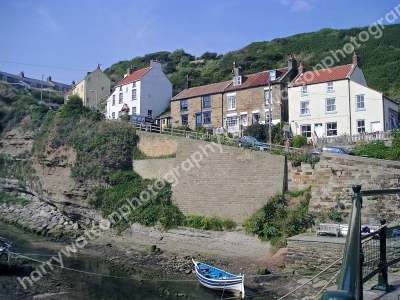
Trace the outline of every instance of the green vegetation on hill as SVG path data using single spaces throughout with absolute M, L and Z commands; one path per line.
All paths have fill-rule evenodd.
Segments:
M 333 57 L 334 66 L 352 63 L 352 52 L 344 57 L 336 50 L 343 50 L 344 45 L 351 42 L 352 37 L 356 38 L 356 43 L 361 46 L 354 48 L 360 56 L 364 73 L 370 87 L 386 94 L 394 100 L 400 100 L 400 69 L 397 64 L 400 59 L 400 24 L 385 26 L 379 39 L 379 32 L 373 35 L 369 33 L 368 27 L 354 28 L 338 30 L 326 28 L 315 32 L 298 34 L 288 37 L 275 39 L 271 41 L 255 42 L 239 50 L 231 51 L 223 55 L 207 52 L 197 58 L 181 49 L 170 52 L 165 51 L 147 54 L 143 57 L 136 57 L 128 61 L 122 61 L 107 68 L 105 72 L 112 80 L 114 84 L 122 79 L 128 67 L 135 66 L 139 69 L 148 66 L 151 59 L 159 58 L 163 64 L 163 69 L 173 84 L 174 95 L 181 91 L 185 88 L 186 74 L 192 81 L 192 86 L 199 86 L 231 79 L 233 61 L 242 66 L 245 75 L 275 68 L 279 68 L 287 66 L 288 55 L 294 54 L 298 62 L 303 62 L 308 71 L 328 57 Z M 364 44 L 357 38 L 362 31 L 367 31 L 369 38 Z M 335 52 L 338 59 L 335 59 L 331 51 Z

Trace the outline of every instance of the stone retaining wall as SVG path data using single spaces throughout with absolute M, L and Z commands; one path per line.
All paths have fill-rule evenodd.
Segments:
M 351 207 L 352 185 L 357 184 L 361 184 L 363 190 L 400 188 L 400 162 L 345 155 L 324 154 L 313 170 L 309 164 L 303 164 L 299 167 L 292 167 L 290 162 L 288 162 L 288 189 L 292 191 L 299 190 L 312 186 L 311 192 L 312 198 L 311 197 L 309 208 L 311 212 L 319 213 L 333 209 L 339 211 L 345 219 L 342 223 L 348 223 L 348 217 Z M 374 225 L 379 224 L 380 218 L 385 217 L 389 226 L 400 225 L 399 214 L 400 216 L 400 194 L 395 195 L 390 195 L 370 197 L 363 197 L 362 216 L 362 223 Z M 341 205 L 344 209 L 340 208 Z
M 345 237 L 334 237 L 300 236 L 301 235 L 287 238 L 287 253 L 285 263 L 286 268 L 295 270 L 315 268 L 321 271 L 333 263 L 343 255 L 346 239 Z M 332 268 L 332 272 L 335 272 L 341 268 L 341 264 L 337 264 Z

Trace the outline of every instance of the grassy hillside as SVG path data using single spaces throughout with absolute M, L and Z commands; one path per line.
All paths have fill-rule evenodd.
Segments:
M 331 50 L 336 51 L 343 48 L 345 44 L 350 42 L 352 37 L 356 37 L 356 43 L 361 45 L 356 50 L 361 59 L 364 72 L 370 87 L 383 92 L 393 99 L 400 100 L 400 70 L 398 61 L 400 61 L 400 24 L 385 27 L 382 31 L 382 36 L 378 39 L 379 34 L 369 35 L 369 39 L 362 44 L 358 38 L 361 31 L 368 31 L 368 27 L 355 28 L 339 30 L 331 29 L 322 29 L 316 32 L 305 33 L 283 38 L 278 38 L 271 41 L 255 42 L 241 49 L 228 52 L 223 55 L 215 53 L 206 52 L 197 58 L 181 49 L 171 52 L 164 51 L 148 54 L 142 57 L 136 57 L 128 61 L 120 61 L 104 71 L 111 78 L 114 84 L 120 80 L 128 67 L 135 66 L 139 69 L 148 66 L 150 60 L 157 57 L 161 59 L 164 71 L 173 83 L 174 95 L 181 91 L 185 86 L 186 74 L 192 79 L 192 86 L 198 86 L 230 79 L 233 62 L 242 65 L 245 74 L 286 66 L 288 54 L 294 54 L 298 61 L 302 61 L 309 70 L 328 56 L 332 56 Z M 339 54 L 340 61 L 335 61 L 335 65 L 347 64 L 352 62 L 351 54 L 344 58 Z

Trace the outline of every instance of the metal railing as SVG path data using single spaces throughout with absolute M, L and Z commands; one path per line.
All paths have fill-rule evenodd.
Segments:
M 361 191 L 361 185 L 353 185 L 352 208 L 349 224 L 349 230 L 347 235 L 340 276 L 336 291 L 328 291 L 323 294 L 321 300 L 335 299 L 342 300 L 352 299 L 363 300 L 363 284 L 374 276 L 378 274 L 378 284 L 372 288 L 388 292 L 392 290 L 392 286 L 388 284 L 388 266 L 392 265 L 400 261 L 400 232 L 397 238 L 397 230 L 400 226 L 386 228 L 386 219 L 381 219 L 381 227 L 376 231 L 364 236 L 361 235 L 361 216 L 362 196 L 370 196 L 394 194 L 400 194 L 400 189 L 379 190 Z

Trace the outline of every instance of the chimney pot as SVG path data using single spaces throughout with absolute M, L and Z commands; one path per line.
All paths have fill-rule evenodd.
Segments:
M 298 69 L 298 73 L 301 74 L 305 73 L 306 71 L 306 70 L 302 62 L 301 61 L 299 68 Z
M 24 77 L 24 72 L 22 72 L 24 71 L 20 72 L 19 76 L 22 77 Z

